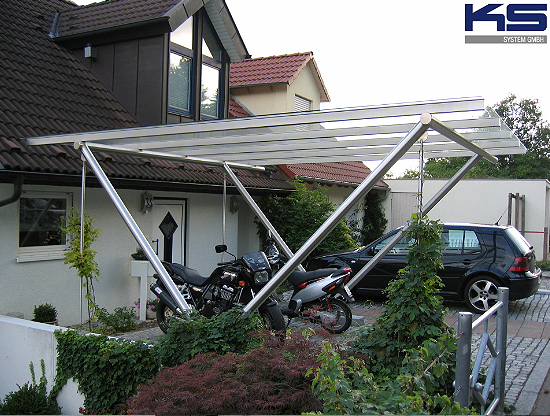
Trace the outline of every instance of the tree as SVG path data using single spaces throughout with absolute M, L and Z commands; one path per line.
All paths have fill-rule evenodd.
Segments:
M 259 206 L 274 227 L 292 251 L 296 252 L 314 233 L 334 211 L 335 205 L 329 201 L 324 188 L 318 187 L 313 190 L 309 190 L 304 182 L 296 180 L 294 184 L 296 191 L 287 197 L 271 196 L 263 197 L 259 202 Z M 311 254 L 310 258 L 325 253 L 352 249 L 356 247 L 355 242 L 351 236 L 350 229 L 345 220 L 342 220 Z M 260 221 L 256 220 L 259 236 L 264 241 L 266 236 L 266 231 Z
M 497 165 L 484 160 L 480 162 L 467 173 L 467 178 L 532 178 L 543 178 L 550 179 L 550 125 L 542 117 L 542 113 L 538 107 L 538 99 L 525 99 L 519 100 L 512 94 L 493 106 L 495 110 L 527 148 L 527 153 L 518 155 L 500 156 Z M 450 178 L 463 166 L 467 158 L 442 158 L 430 159 L 425 166 L 425 177 L 430 178 Z M 408 172 L 409 178 L 412 173 Z

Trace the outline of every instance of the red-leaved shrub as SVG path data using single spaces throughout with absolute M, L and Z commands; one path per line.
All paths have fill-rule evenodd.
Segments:
M 319 345 L 309 341 L 298 334 L 294 334 L 282 343 L 276 339 L 266 341 L 264 347 L 251 350 L 246 355 L 204 353 L 179 366 L 162 369 L 157 376 L 138 389 L 138 394 L 127 401 L 131 414 L 196 414 L 298 414 L 322 410 L 322 405 L 314 396 L 311 387 L 311 377 L 304 376 L 309 368 L 317 368 L 316 360 L 320 350 Z

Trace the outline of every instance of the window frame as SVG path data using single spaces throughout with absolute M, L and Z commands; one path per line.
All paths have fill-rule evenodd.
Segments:
M 229 62 L 229 58 L 227 53 L 224 49 L 204 9 L 200 9 L 193 17 L 193 48 L 191 49 L 170 41 L 169 44 L 168 59 L 170 62 L 170 54 L 174 53 L 191 59 L 189 106 L 188 111 L 170 105 L 169 99 L 170 93 L 168 89 L 167 96 L 167 108 L 169 113 L 192 118 L 194 121 L 219 119 L 228 117 Z M 218 76 L 216 110 L 216 116 L 204 113 L 202 100 L 203 76 L 202 72 L 203 65 L 218 70 Z M 203 53 L 203 45 L 215 42 L 219 49 L 212 52 L 215 55 L 219 55 L 220 60 L 215 59 Z M 169 77 L 170 65 L 168 65 L 168 79 Z M 169 89 L 169 78 L 167 82 Z
M 17 238 L 16 263 L 27 262 L 53 260 L 59 260 L 64 258 L 65 251 L 70 244 L 67 238 L 65 244 L 57 245 L 34 246 L 20 247 L 21 217 L 21 199 L 25 198 L 30 199 L 38 199 L 42 198 L 55 199 L 66 199 L 66 209 L 65 218 L 66 220 L 73 206 L 73 192 L 67 192 L 29 191 L 23 191 L 23 194 L 18 202 L 17 217 Z

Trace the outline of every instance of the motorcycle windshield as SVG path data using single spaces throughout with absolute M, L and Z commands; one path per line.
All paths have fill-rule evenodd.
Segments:
M 265 270 L 269 270 L 270 266 L 267 258 L 264 252 L 260 251 L 256 251 L 258 252 L 253 252 L 242 255 L 242 259 L 247 263 L 247 265 L 253 272 Z

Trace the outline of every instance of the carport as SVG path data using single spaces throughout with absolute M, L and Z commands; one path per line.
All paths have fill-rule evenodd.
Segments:
M 453 99 L 306 112 L 144 127 L 28 138 L 30 145 L 53 144 L 73 144 L 81 150 L 83 158 L 82 206 L 84 206 L 86 164 L 95 174 L 180 309 L 180 313 L 190 308 L 175 286 L 158 258 L 94 156 L 94 151 L 123 153 L 139 157 L 169 159 L 174 161 L 200 163 L 223 167 L 231 180 L 258 217 L 270 231 L 289 260 L 251 302 L 245 306 L 244 311 L 254 311 L 300 264 L 337 224 L 374 186 L 399 159 L 470 156 L 469 160 L 421 210 L 425 215 L 483 157 L 493 163 L 497 162 L 496 156 L 525 153 L 526 148 L 491 108 L 485 109 L 482 98 Z M 378 161 L 382 161 L 295 254 L 291 252 L 239 180 L 233 169 L 240 168 L 263 171 L 268 165 L 349 161 Z M 379 252 L 348 284 L 351 289 L 393 245 L 389 244 L 384 251 Z

